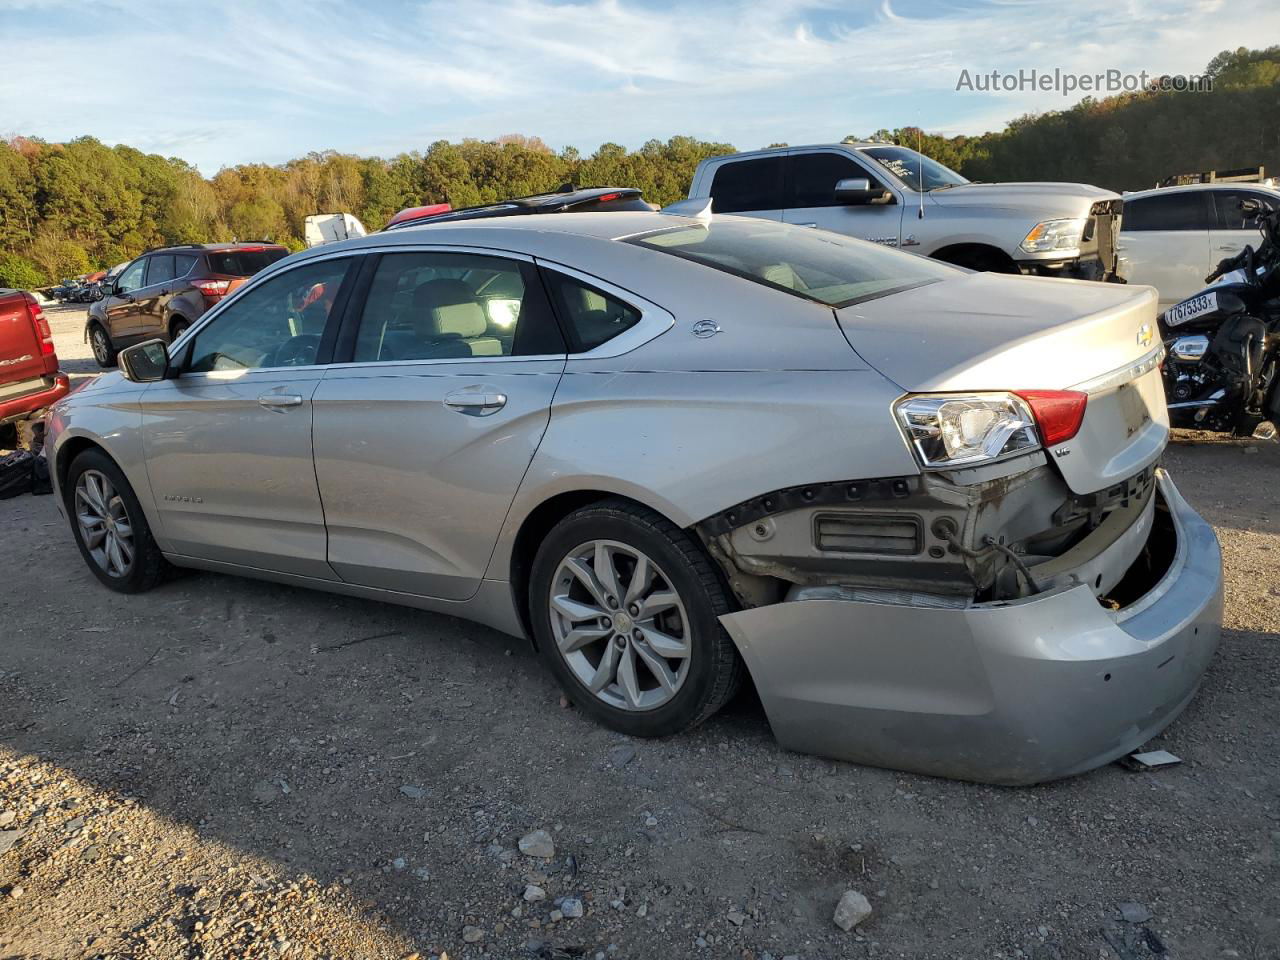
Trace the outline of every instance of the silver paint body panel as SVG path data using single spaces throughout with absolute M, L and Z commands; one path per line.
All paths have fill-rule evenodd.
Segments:
M 1029 784 L 1070 776 L 1096 767 L 1135 749 L 1167 726 L 1193 697 L 1219 640 L 1222 615 L 1221 554 L 1213 529 L 1192 510 L 1162 471 L 1158 488 L 1173 517 L 1178 537 L 1177 555 L 1161 582 L 1137 603 L 1116 613 L 1101 608 L 1087 584 L 1007 603 L 952 609 L 838 600 L 797 600 L 724 615 L 721 619 L 747 663 L 777 739 L 791 749 L 897 769 L 990 783 Z
M 93 442 L 114 458 L 134 487 L 160 548 L 175 563 L 452 613 L 518 636 L 524 631 L 511 586 L 514 545 L 527 518 L 556 495 L 588 491 L 630 497 L 687 528 L 749 498 L 799 484 L 908 476 L 920 471 L 891 411 L 905 391 L 1055 388 L 1106 378 L 1145 353 L 1122 329 L 1154 317 L 1154 297 L 1145 289 L 969 274 L 839 310 L 619 239 L 692 221 L 661 214 L 621 213 L 524 217 L 406 229 L 328 245 L 279 261 L 213 310 L 173 345 L 171 355 L 256 283 L 318 257 L 427 248 L 504 254 L 575 272 L 641 307 L 644 326 L 630 339 L 575 356 L 336 364 L 135 384 L 109 373 L 54 406 L 46 449 L 58 467 L 76 445 Z M 1173 589 L 1123 622 L 1100 608 L 1087 588 L 1073 588 L 990 609 L 940 610 L 834 600 L 783 601 L 722 618 L 741 650 L 781 741 L 797 749 L 970 778 L 1025 782 L 1078 771 L 1169 721 L 1194 688 L 1220 622 L 1220 564 L 1211 532 L 1162 479 L 1166 500 L 1179 508 L 1180 549 Z M 1151 409 L 1135 440 L 1115 438 L 1124 417 L 1090 395 L 1096 437 L 1054 462 L 1074 489 L 1098 489 L 1117 471 L 1155 461 L 1163 447 L 1168 425 Z M 458 389 L 505 395 L 505 407 L 474 417 L 442 403 Z M 257 404 L 260 393 L 295 392 L 302 402 L 281 411 Z M 1175 655 L 1175 669 L 1152 676 L 1146 667 L 1163 649 Z M 1155 398 L 1122 378 L 1104 389 L 1137 390 L 1144 404 Z M 1076 696 L 1097 714 L 1076 722 Z M 692 328 L 710 319 L 720 331 L 697 337 Z M 1116 678 L 1101 692 L 1091 684 L 1108 669 Z

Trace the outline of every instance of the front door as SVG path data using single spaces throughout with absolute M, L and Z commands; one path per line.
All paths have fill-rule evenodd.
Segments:
M 897 191 L 875 175 L 866 167 L 842 151 L 820 150 L 790 153 L 789 158 L 790 199 L 783 220 L 788 223 L 814 227 L 894 247 L 899 246 L 904 206 Z M 846 179 L 867 179 L 873 189 L 879 188 L 888 189 L 893 196 L 893 202 L 882 204 L 846 204 L 835 201 L 835 187 L 838 181 Z
M 170 296 L 174 273 L 174 256 L 170 254 L 153 254 L 148 257 L 144 287 L 135 293 L 137 325 L 137 334 L 142 340 L 166 336 L 163 319 L 164 309 Z
M 331 257 L 308 261 L 258 282 L 208 317 L 174 361 L 180 373 L 175 378 L 151 384 L 142 395 L 144 437 L 149 476 L 163 537 L 176 554 L 322 579 L 335 579 L 326 561 L 324 517 L 312 461 L 313 396 L 325 370 L 316 363 L 328 325 L 353 258 Z
M 1209 203 L 1204 190 L 1171 190 L 1125 201 L 1118 252 L 1122 260 L 1128 261 L 1126 279 L 1132 283 L 1153 285 L 1157 289 L 1161 311 L 1205 288 L 1204 278 L 1217 261 L 1211 257 L 1209 233 Z
M 114 291 L 104 302 L 103 309 L 110 338 L 117 347 L 128 344 L 138 338 L 140 326 L 137 295 L 145 285 L 145 272 L 148 258 L 142 257 L 131 264 L 124 270 L 116 281 Z
M 324 505 L 330 565 L 345 582 L 456 601 L 477 591 L 512 500 L 547 426 L 551 401 L 565 365 L 565 347 L 532 262 L 501 254 L 481 255 L 424 250 L 384 254 L 377 261 L 362 312 L 352 303 L 335 360 L 314 394 L 315 471 Z

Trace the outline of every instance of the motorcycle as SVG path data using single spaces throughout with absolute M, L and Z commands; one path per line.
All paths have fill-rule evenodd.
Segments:
M 1236 256 L 1224 260 L 1205 278 L 1206 288 L 1160 314 L 1158 324 L 1167 355 L 1162 367 L 1171 425 L 1245 436 L 1274 437 L 1280 420 L 1280 286 L 1280 209 L 1265 214 L 1255 201 L 1245 201 L 1245 214 L 1257 217 L 1262 240 L 1256 250 L 1250 244 Z

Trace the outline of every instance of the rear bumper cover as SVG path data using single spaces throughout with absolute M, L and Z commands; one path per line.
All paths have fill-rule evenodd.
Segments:
M 45 378 L 45 386 L 33 392 L 0 401 L 0 422 L 6 422 L 13 419 L 18 419 L 55 403 L 69 392 L 69 378 L 65 373 L 60 372 Z
M 973 781 L 1015 785 L 1041 782 L 1083 773 L 1135 749 L 1167 726 L 1192 699 L 1219 640 L 1222 615 L 1221 553 L 1213 529 L 1185 502 L 1165 472 L 1158 472 L 1158 492 L 1176 532 L 1176 553 L 1166 573 L 1144 597 L 1119 612 L 1103 609 L 1086 583 L 1008 603 L 945 609 L 828 599 L 790 601 L 724 615 L 721 620 L 747 663 L 778 741 L 790 749 L 885 767 Z

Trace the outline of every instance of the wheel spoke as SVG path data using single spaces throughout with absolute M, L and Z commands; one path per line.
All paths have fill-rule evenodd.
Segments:
M 101 487 L 96 476 L 90 472 L 84 476 L 84 490 L 86 498 L 90 504 L 99 515 L 105 517 L 107 513 L 106 501 L 103 497 Z
M 671 659 L 681 659 L 689 657 L 690 653 L 689 645 L 686 640 L 669 635 L 651 626 L 642 626 L 641 629 L 645 642 L 656 655 Z
M 590 690 L 594 693 L 599 693 L 612 682 L 617 671 L 619 655 L 620 651 L 614 643 L 608 643 L 605 648 L 600 661 L 588 685 Z
M 117 535 L 124 539 L 131 539 L 132 535 L 132 530 L 126 515 L 116 521 L 115 528 Z
M 639 600 L 647 591 L 653 578 L 653 569 L 647 557 L 641 554 L 638 558 L 627 587 L 623 603 L 629 605 Z
M 629 705 L 633 708 L 639 707 L 641 694 L 637 673 L 636 656 L 634 646 L 629 642 L 621 653 L 621 657 L 617 669 L 617 675 L 618 683 Z
M 579 558 L 574 557 L 566 560 L 564 565 L 591 594 L 599 606 L 602 613 L 606 604 L 605 593 L 598 578 L 589 565 Z
M 590 604 L 574 600 L 563 594 L 552 597 L 551 604 L 554 609 L 572 623 L 577 623 L 588 620 L 595 620 L 609 617 L 608 613 L 601 608 Z
M 677 682 L 676 677 L 664 660 L 650 649 L 646 643 L 634 643 L 635 651 L 643 661 L 663 690 L 669 694 L 675 691 Z
M 616 601 L 623 595 L 618 582 L 616 571 L 613 565 L 612 549 L 605 542 L 598 542 L 595 547 L 594 564 L 594 571 L 601 585 L 608 595 L 614 597 Z
M 122 559 L 124 567 L 126 567 L 133 562 L 133 548 L 131 540 L 121 535 L 119 529 L 117 528 L 115 539 L 118 552 Z
M 109 532 L 106 539 L 106 553 L 110 570 L 112 570 L 122 573 L 124 569 L 124 562 L 119 549 L 119 544 L 115 535 Z
M 677 606 L 679 597 L 672 591 L 658 591 L 647 596 L 640 602 L 640 613 L 636 616 L 638 620 L 650 620 L 659 613 Z
M 85 542 L 86 546 L 89 550 L 93 550 L 101 546 L 107 534 L 105 528 L 94 530 L 84 530 Z
M 583 626 L 572 630 L 559 640 L 559 649 L 565 654 L 573 652 L 592 642 L 608 637 L 612 631 L 609 627 L 589 626 Z

